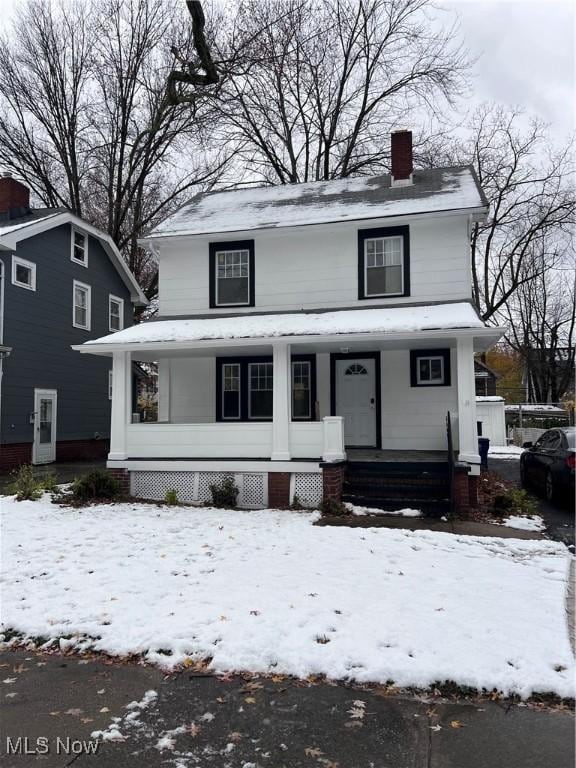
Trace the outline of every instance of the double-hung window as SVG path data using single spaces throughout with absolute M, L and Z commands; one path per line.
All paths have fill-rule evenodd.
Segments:
M 411 386 L 415 387 L 446 386 L 450 385 L 450 349 L 441 349 L 439 350 L 413 350 L 410 354 L 411 380 Z
M 312 418 L 313 407 L 312 398 L 312 364 L 311 360 L 292 360 L 292 418 L 295 420 L 308 420 Z
M 239 242 L 215 243 L 210 244 L 210 307 L 219 307 L 254 306 L 254 241 L 237 241 Z
M 12 256 L 12 284 L 18 287 L 24 288 L 32 291 L 36 291 L 36 265 L 33 263 L 16 256 Z
M 222 393 L 221 414 L 223 420 L 241 420 L 241 368 L 239 363 L 224 363 L 221 368 L 222 384 Z
M 86 267 L 88 266 L 88 238 L 85 233 L 73 227 L 72 228 L 71 251 L 71 260 L 74 262 Z
M 114 332 L 119 331 L 123 329 L 124 300 L 110 294 L 109 299 L 109 331 Z
M 74 280 L 73 287 L 73 326 L 80 329 L 86 330 L 90 330 L 91 326 L 91 288 L 87 285 Z
M 360 230 L 358 234 L 359 242 L 359 298 L 363 299 L 392 297 L 409 295 L 409 228 L 405 226 L 366 230 Z
M 273 412 L 273 362 L 258 362 L 256 363 L 249 363 L 248 368 L 249 392 L 249 404 L 248 413 L 249 419 L 271 419 Z

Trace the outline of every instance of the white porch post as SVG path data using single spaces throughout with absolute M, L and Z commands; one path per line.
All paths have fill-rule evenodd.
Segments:
M 170 387 L 171 365 L 170 359 L 160 359 L 158 365 L 158 422 L 170 422 Z
M 290 358 L 290 345 L 285 342 L 278 342 L 273 345 L 273 413 L 272 436 L 272 446 L 271 461 L 285 461 L 291 459 L 289 434 L 290 414 L 291 371 Z
M 127 352 L 113 352 L 112 394 L 111 423 L 110 451 L 108 455 L 108 460 L 123 460 L 127 458 L 127 449 L 126 438 L 127 426 L 131 417 L 131 354 Z
M 458 404 L 459 453 L 458 460 L 471 465 L 471 474 L 479 474 L 480 462 L 478 451 L 475 387 L 473 341 L 471 337 L 457 339 L 457 382 Z

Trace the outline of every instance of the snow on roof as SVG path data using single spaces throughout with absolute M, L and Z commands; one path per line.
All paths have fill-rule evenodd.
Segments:
M 64 208 L 46 208 L 42 209 L 34 209 L 24 216 L 13 219 L 0 220 L 0 237 L 41 221 L 52 217 L 67 210 Z
M 365 333 L 388 333 L 461 328 L 486 328 L 469 302 L 442 305 L 373 309 L 348 310 L 314 313 L 231 316 L 203 319 L 179 319 L 145 322 L 106 336 L 86 342 L 83 346 L 172 342 L 186 342 L 206 340 L 252 338 L 274 338 L 286 336 L 327 335 Z
M 414 171 L 412 185 L 393 187 L 389 174 L 380 176 L 353 178 L 212 192 L 198 195 L 156 228 L 146 239 L 168 236 L 206 234 L 335 222 L 484 207 L 487 203 L 471 166 Z
M 503 402 L 504 398 L 500 396 L 476 396 L 476 402 Z

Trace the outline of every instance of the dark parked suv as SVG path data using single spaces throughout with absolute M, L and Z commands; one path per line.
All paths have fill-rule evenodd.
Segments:
M 575 484 L 576 449 L 576 428 L 572 427 L 551 429 L 543 433 L 535 443 L 524 443 L 525 450 L 521 456 L 520 464 L 521 481 L 524 486 L 532 486 L 544 492 L 547 499 L 551 501 L 563 497 L 574 496 Z

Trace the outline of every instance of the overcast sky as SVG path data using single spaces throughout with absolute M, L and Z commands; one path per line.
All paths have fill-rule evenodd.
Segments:
M 537 115 L 551 124 L 551 130 L 557 141 L 563 141 L 574 131 L 576 123 L 575 51 L 576 31 L 576 3 L 571 0 L 437 0 L 439 6 L 448 10 L 446 22 L 450 22 L 455 11 L 459 16 L 461 31 L 470 50 L 479 60 L 475 63 L 470 107 L 476 102 L 494 101 L 523 107 L 528 113 Z M 0 0 L 0 28 L 4 27 L 11 8 L 17 7 L 19 0 Z
M 457 12 L 460 18 L 460 26 L 467 45 L 473 54 L 479 57 L 474 67 L 474 77 L 472 85 L 472 101 L 496 101 L 523 107 L 527 112 L 539 116 L 551 124 L 551 130 L 559 142 L 565 139 L 574 131 L 576 102 L 575 81 L 575 46 L 576 4 L 571 0 L 463 0 L 446 0 L 441 6 Z

